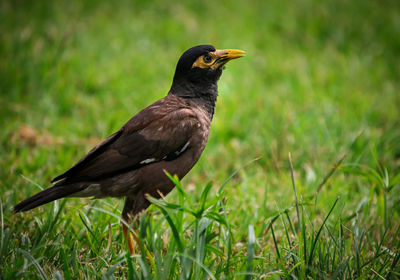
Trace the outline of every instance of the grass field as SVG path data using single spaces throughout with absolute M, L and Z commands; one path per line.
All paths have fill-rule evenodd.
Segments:
M 0 279 L 398 279 L 400 275 L 400 6 L 398 1 L 311 1 L 195 1 L 182 4 L 169 1 L 0 1 L 0 194 Z M 61 200 L 23 214 L 13 214 L 11 209 L 14 204 L 48 186 L 50 179 L 66 170 L 98 142 L 115 131 L 138 111 L 166 94 L 169 89 L 177 60 L 183 51 L 193 45 L 210 43 L 219 48 L 236 48 L 246 50 L 247 56 L 228 65 L 219 83 L 219 96 L 208 145 L 197 165 L 165 200 L 157 201 L 141 218 L 139 232 L 143 247 L 131 258 L 122 237 L 119 220 L 123 202 L 116 199 L 93 200 L 73 199 Z M 293 168 L 289 164 L 289 152 L 292 158 Z

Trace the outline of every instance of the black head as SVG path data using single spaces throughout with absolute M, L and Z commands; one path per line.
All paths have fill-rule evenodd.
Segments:
M 190 73 L 193 66 L 193 64 L 196 60 L 197 58 L 208 53 L 216 51 L 215 47 L 211 45 L 200 45 L 191 48 L 184 52 L 180 58 L 177 64 L 174 79 L 184 76 L 189 73 Z
M 222 73 L 223 67 L 230 60 L 244 56 L 244 51 L 230 49 L 222 50 L 217 50 L 213 45 L 200 45 L 191 48 L 184 52 L 180 58 L 177 64 L 172 86 L 170 92 L 172 94 L 187 98 L 198 98 L 215 100 L 217 96 L 217 82 Z

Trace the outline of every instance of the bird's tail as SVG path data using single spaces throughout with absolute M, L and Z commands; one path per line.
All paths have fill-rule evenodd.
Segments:
M 73 184 L 65 185 L 57 183 L 53 186 L 38 193 L 24 200 L 13 207 L 14 212 L 24 212 L 42 205 L 61 198 L 69 196 L 83 189 L 80 184 Z

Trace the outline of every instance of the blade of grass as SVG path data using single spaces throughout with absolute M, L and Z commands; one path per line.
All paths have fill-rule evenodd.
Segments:
M 81 211 L 79 211 L 79 216 L 82 222 L 88 231 L 91 236 L 93 237 L 96 242 L 97 243 L 98 243 L 98 239 L 97 238 L 93 232 L 91 228 L 91 224 L 90 221 L 86 215 Z
M 317 188 L 317 192 L 318 194 L 329 179 L 339 168 L 341 164 L 347 155 L 347 153 L 344 153 L 325 176 L 321 182 L 318 186 Z
M 47 231 L 50 233 L 51 233 L 58 220 L 63 209 L 67 201 L 67 199 L 64 199 L 59 207 L 55 204 L 54 206 L 57 211 L 55 212 L 55 216 L 50 225 Z
M 397 266 L 398 263 L 400 259 L 400 250 L 397 250 L 396 254 L 393 260 L 389 271 L 386 278 L 389 279 L 393 275 L 391 274 L 395 274 L 395 271 L 394 271 Z M 393 236 L 398 236 L 398 235 L 400 232 L 400 227 L 399 225 L 396 231 L 396 234 Z M 396 246 L 396 248 L 400 248 L 400 239 L 398 239 Z
M 288 228 L 281 215 L 280 217 L 281 221 L 284 227 L 285 235 L 288 242 L 289 248 L 289 253 L 291 257 L 293 264 L 296 268 L 294 268 L 295 274 L 297 276 L 298 276 L 297 265 L 296 266 L 296 261 L 295 257 L 293 253 L 293 249 L 292 242 L 290 237 Z M 289 222 L 290 227 L 292 223 L 291 224 L 290 218 L 287 212 L 285 212 L 287 218 Z
M 17 249 L 17 252 L 21 253 L 28 259 L 29 259 L 38 271 L 40 275 L 41 278 L 45 280 L 49 280 L 48 279 L 45 273 L 42 268 L 37 261 L 29 252 L 22 249 Z
M 295 183 L 293 167 L 291 154 L 289 151 L 289 162 L 291 178 L 293 189 L 295 200 L 296 210 L 298 222 L 298 231 L 301 225 L 301 235 L 303 242 L 302 246 L 303 248 L 303 262 L 306 263 L 307 261 L 307 243 L 305 231 L 304 211 L 302 211 L 301 216 L 301 220 L 300 217 L 299 203 L 298 201 L 296 187 Z M 301 246 L 298 247 L 301 248 Z
M 317 189 L 317 193 L 319 193 L 320 192 L 322 188 L 333 174 L 338 170 L 341 164 L 347 155 L 349 153 L 345 152 L 338 160 L 326 175 L 318 186 Z M 348 148 L 350 151 L 364 131 L 359 131 L 350 144 Z
M 201 207 L 200 208 L 200 212 L 199 214 L 201 215 L 203 213 L 206 202 L 207 197 L 210 190 L 212 186 L 212 182 L 209 182 L 206 186 L 202 192 L 200 200 Z
M 64 274 L 65 279 L 72 279 L 72 278 L 69 267 L 68 263 L 69 263 L 63 247 L 61 247 L 60 250 L 61 257 L 63 264 L 64 270 L 63 268 Z
M 278 245 L 276 239 L 272 224 L 271 222 L 270 227 L 271 232 L 273 239 L 275 248 L 277 255 L 277 261 L 278 263 L 281 258 Z
M 215 276 L 213 274 L 205 265 L 201 263 L 197 263 L 208 275 L 211 279 L 216 280 Z M 183 257 L 189 259 L 194 262 L 197 262 L 196 259 L 189 255 L 185 254 L 182 254 L 184 255 L 180 255 Z
M 311 247 L 310 252 L 309 258 L 308 261 L 308 265 L 311 266 L 313 255 L 315 248 L 316 245 L 319 239 L 319 237 L 330 215 L 334 209 L 339 199 L 339 196 L 335 201 L 329 212 L 325 218 L 316 235 Z
M 248 253 L 247 251 L 248 256 L 247 272 L 248 273 L 245 278 L 247 280 L 251 278 L 250 272 L 251 273 L 253 273 L 253 262 L 255 254 L 255 236 L 254 227 L 253 225 L 249 225 L 248 232 Z
M 111 279 L 113 278 L 113 274 L 114 272 L 117 268 L 119 266 L 124 262 L 127 260 L 124 258 L 122 258 L 109 268 L 106 272 L 103 277 L 105 276 L 105 279 Z
M 192 203 L 190 196 L 185 192 L 177 175 L 171 176 L 173 175 L 169 174 L 165 169 L 164 172 L 169 179 L 173 182 L 177 189 L 179 193 L 185 197 L 189 202 L 190 203 Z
M 159 208 L 160 210 L 164 216 L 168 223 L 171 228 L 174 238 L 177 243 L 179 251 L 180 252 L 182 253 L 184 251 L 184 247 L 181 240 L 179 233 L 175 225 L 168 212 L 164 209 L 160 207 Z
M 260 159 L 261 158 L 256 158 L 241 166 L 230 175 L 221 186 L 218 191 L 218 194 L 219 196 L 222 192 L 227 183 L 236 175 L 239 171 L 248 166 L 254 162 Z
M 290 171 L 292 184 L 294 193 L 296 209 L 298 220 L 298 224 L 300 227 L 300 216 L 299 205 L 297 195 L 295 182 L 293 168 L 291 153 L 289 151 L 289 157 Z
M 302 245 L 303 249 L 303 260 L 306 265 L 307 263 L 307 245 L 306 228 L 304 216 L 304 211 L 302 206 L 301 217 L 301 236 L 303 243 Z

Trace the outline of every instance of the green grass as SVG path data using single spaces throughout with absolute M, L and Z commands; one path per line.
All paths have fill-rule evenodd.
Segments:
M 400 275 L 400 8 L 397 1 L 244 1 L 195 1 L 182 4 L 163 1 L 89 1 L 1 1 L 0 6 L 0 172 L 0 279 L 369 279 L 397 279 Z M 49 180 L 67 169 L 99 141 L 115 131 L 142 108 L 165 95 L 169 88 L 178 57 L 186 49 L 199 43 L 210 43 L 219 48 L 236 48 L 246 50 L 247 56 L 228 65 L 219 83 L 220 94 L 208 144 L 198 164 L 165 200 L 156 201 L 140 219 L 139 231 L 143 246 L 136 256 L 129 257 L 122 236 L 119 219 L 123 202 L 116 199 L 93 200 L 71 199 L 58 201 L 24 214 L 12 214 L 11 206 L 49 185 Z M 292 156 L 292 169 L 289 163 L 289 151 Z

